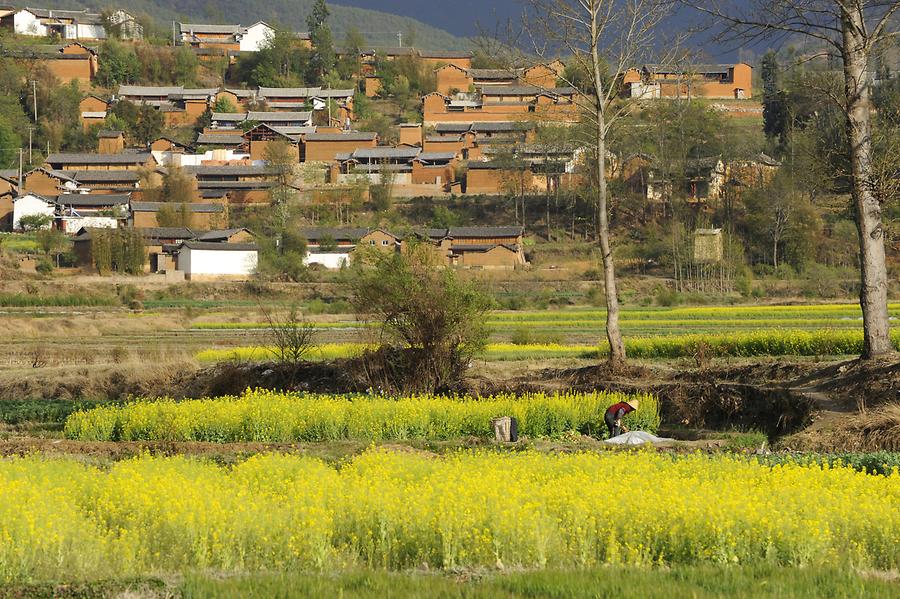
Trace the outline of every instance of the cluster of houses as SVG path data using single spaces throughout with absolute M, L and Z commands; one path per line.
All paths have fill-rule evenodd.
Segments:
M 512 269 L 526 265 L 523 243 L 523 230 L 519 227 L 502 227 L 463 227 L 414 229 L 401 235 L 379 228 L 313 228 L 301 230 L 301 234 L 308 242 L 306 264 L 317 264 L 330 269 L 342 268 L 352 260 L 355 252 L 362 248 L 392 252 L 403 252 L 412 244 L 424 245 L 433 252 L 439 265 L 479 269 Z

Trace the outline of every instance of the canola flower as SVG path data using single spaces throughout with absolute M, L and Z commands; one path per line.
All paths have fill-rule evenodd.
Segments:
M 863 333 L 859 330 L 806 330 L 775 329 L 718 334 L 663 335 L 648 337 L 625 337 L 626 350 L 630 357 L 649 359 L 670 359 L 695 356 L 702 350 L 712 357 L 804 356 L 847 355 L 860 354 L 863 348 Z M 551 343 L 520 344 L 504 343 L 487 344 L 481 358 L 491 361 L 536 359 L 541 358 L 572 358 L 595 359 L 608 354 L 608 346 L 605 342 L 598 346 L 570 345 Z M 215 349 L 198 352 L 195 357 L 198 361 L 206 363 L 231 360 L 254 361 L 272 360 L 272 353 L 264 347 L 240 347 L 229 349 Z M 357 356 L 370 347 L 364 344 L 344 343 L 317 346 L 310 355 L 310 359 L 331 359 Z M 900 351 L 900 329 L 890 333 L 895 347 Z
M 490 420 L 501 415 L 518 418 L 520 434 L 530 437 L 557 437 L 572 431 L 599 436 L 607 433 L 603 418 L 607 406 L 633 397 L 640 400 L 640 408 L 625 417 L 625 425 L 634 430 L 658 431 L 660 420 L 658 399 L 650 394 L 628 395 L 608 392 L 501 395 L 486 397 L 452 396 L 428 396 L 398 397 L 281 393 L 265 390 L 249 390 L 239 397 L 176 401 L 172 400 L 140 401 L 118 406 L 103 406 L 69 415 L 64 426 L 67 438 L 88 441 L 136 441 L 285 442 L 353 439 L 371 441 L 414 439 L 440 440 L 472 436 L 486 438 L 494 436 Z
M 768 466 L 736 456 L 692 455 L 677 457 L 651 452 L 619 452 L 567 454 L 460 452 L 443 457 L 371 450 L 335 468 L 310 457 L 260 454 L 230 467 L 183 457 L 140 457 L 101 468 L 74 460 L 31 456 L 0 461 L 0 583 L 133 576 L 198 570 L 228 573 L 288 570 L 330 571 L 361 568 L 589 568 L 600 565 L 761 564 L 804 566 L 823 565 L 890 570 L 900 566 L 900 471 L 871 476 L 846 467 L 787 464 Z

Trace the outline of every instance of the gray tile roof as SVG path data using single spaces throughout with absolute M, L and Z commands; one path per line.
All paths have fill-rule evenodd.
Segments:
M 216 166 L 201 165 L 197 166 L 186 166 L 182 168 L 187 172 L 198 176 L 196 177 L 223 175 L 242 176 L 265 176 L 272 175 L 276 173 L 274 169 L 264 166 L 241 165 L 223 166 Z
M 166 206 L 174 207 L 176 210 L 181 208 L 181 204 L 177 203 L 157 202 L 131 202 L 131 210 L 137 212 L 159 212 L 160 209 Z M 215 213 L 224 212 L 224 207 L 220 204 L 192 203 L 187 203 L 188 211 L 195 213 Z
M 239 25 L 222 25 L 208 24 L 186 23 L 180 23 L 180 33 L 189 33 L 193 32 L 195 34 L 209 33 L 226 34 L 235 34 L 241 32 L 243 28 Z
M 259 245 L 252 243 L 234 243 L 214 242 L 192 241 L 185 241 L 180 244 L 180 248 L 185 248 L 195 250 L 235 251 L 255 251 L 259 249 Z
M 283 88 L 259 87 L 258 93 L 259 97 L 266 98 L 310 98 L 314 97 L 321 92 L 321 87 L 291 88 Z
M 439 162 L 450 161 L 456 157 L 456 153 L 452 152 L 421 152 L 416 158 L 416 160 L 427 162 Z
M 360 141 L 374 141 L 377 137 L 377 133 L 371 132 L 346 132 L 342 133 L 309 133 L 305 135 L 305 141 L 322 142 Z
M 523 96 L 544 94 L 559 95 L 573 95 L 576 90 L 570 87 L 556 88 L 549 88 L 545 89 L 540 87 L 527 85 L 499 85 L 495 86 L 488 86 L 482 87 L 480 91 L 483 96 L 501 96 L 510 95 Z
M 106 206 L 123 205 L 128 203 L 130 199 L 130 194 L 62 194 L 57 197 L 57 204 L 72 206 L 93 206 L 91 207 Z
M 74 180 L 80 183 L 102 183 L 110 182 L 135 183 L 140 180 L 140 173 L 130 170 L 123 170 L 103 171 L 93 170 L 91 171 L 72 171 Z
M 336 241 L 346 241 L 355 242 L 369 233 L 371 229 L 365 228 L 305 228 L 299 231 L 300 235 L 310 242 L 315 242 L 330 238 Z
M 59 164 L 130 164 L 132 165 L 143 164 L 153 159 L 152 153 L 136 152 L 124 152 L 116 154 L 76 153 L 53 153 L 48 156 L 45 162 L 52 165 Z
M 197 145 L 219 145 L 238 146 L 244 143 L 244 138 L 239 134 L 224 134 L 202 133 L 198 135 L 196 142 Z
M 421 148 L 415 147 L 377 147 L 373 148 L 359 148 L 352 153 L 352 159 L 368 160 L 391 159 L 404 159 L 409 160 L 416 157 L 421 151 Z

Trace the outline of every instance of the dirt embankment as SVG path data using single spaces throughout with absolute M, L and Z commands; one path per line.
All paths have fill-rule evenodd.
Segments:
M 900 360 L 875 363 L 854 361 L 823 364 L 781 361 L 694 369 L 638 365 L 616 373 L 602 367 L 532 370 L 498 376 L 491 372 L 479 373 L 477 365 L 459 391 L 482 394 L 567 389 L 585 390 L 602 389 L 630 392 L 653 392 L 661 398 L 664 424 L 693 429 L 750 429 L 763 431 L 781 447 L 806 450 L 900 450 Z M 136 364 L 102 367 L 36 369 L 35 373 L 10 373 L 0 376 L 0 399 L 59 399 L 122 400 L 129 396 L 182 398 L 239 394 L 249 387 L 318 392 L 364 392 L 370 387 L 363 367 L 352 359 L 326 363 L 309 363 L 293 369 L 270 364 L 222 364 L 200 369 L 192 362 Z

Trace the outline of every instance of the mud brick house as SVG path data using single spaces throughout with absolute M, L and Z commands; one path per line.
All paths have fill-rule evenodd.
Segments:
M 752 99 L 752 67 L 744 62 L 735 64 L 706 64 L 679 66 L 651 64 L 628 70 L 623 77 L 623 94 L 629 97 L 645 99 L 666 98 Z
M 312 112 L 305 111 L 276 112 L 272 111 L 260 112 L 259 110 L 239 113 L 212 113 L 209 131 L 213 132 L 218 130 L 225 131 L 243 131 L 242 125 L 246 123 L 263 124 L 272 127 L 312 127 Z
M 166 152 L 179 153 L 192 152 L 193 148 L 189 145 L 178 141 L 169 137 L 161 136 L 149 144 L 149 148 L 151 152 Z
M 435 70 L 436 78 L 436 92 L 449 96 L 457 93 L 475 92 L 491 86 L 505 86 L 524 85 L 538 87 L 547 90 L 557 88 L 557 83 L 565 68 L 564 64 L 559 61 L 554 61 L 546 64 L 536 64 L 526 68 L 490 69 L 473 69 L 454 62 L 449 63 Z
M 0 9 L 0 27 L 11 31 L 17 35 L 43 37 L 56 37 L 67 40 L 103 40 L 107 38 L 107 33 L 104 26 L 103 17 L 97 13 L 92 13 L 85 10 L 66 10 L 35 8 L 26 7 L 18 10 L 12 9 Z
M 273 143 L 278 142 L 289 144 L 294 162 L 300 162 L 300 134 L 293 131 L 304 131 L 307 127 L 290 127 L 286 128 L 276 127 L 261 123 L 243 133 L 242 138 L 244 142 L 243 147 L 247 149 L 251 160 L 267 160 L 269 149 Z
M 420 60 L 430 66 L 435 67 L 439 67 L 443 65 L 452 65 L 462 69 L 470 69 L 472 65 L 473 53 L 466 51 L 428 51 L 422 50 L 419 53 Z
M 212 203 L 188 203 L 184 204 L 178 203 L 154 202 L 131 202 L 130 209 L 129 225 L 136 228 L 156 227 L 160 224 L 158 218 L 160 211 L 165 209 L 174 210 L 176 214 L 183 210 L 187 212 L 191 227 L 202 229 L 216 228 L 227 225 L 227 213 L 225 205 Z
M 128 151 L 115 154 L 69 153 L 52 153 L 45 160 L 45 166 L 53 170 L 72 171 L 111 170 L 136 170 L 158 166 L 157 162 L 151 152 L 132 152 Z
M 141 183 L 140 173 L 135 170 L 88 170 L 86 171 L 67 171 L 74 180 L 80 192 L 104 194 L 137 194 Z
M 239 150 L 243 148 L 245 140 L 241 133 L 209 133 L 205 132 L 199 134 L 195 142 L 195 146 L 199 148 L 206 148 L 211 150 L 222 149 Z
M 83 127 L 86 130 L 95 125 L 102 125 L 106 119 L 108 106 L 108 102 L 99 96 L 91 94 L 82 99 L 79 104 L 80 116 Z
M 317 264 L 330 269 L 336 269 L 341 268 L 349 264 L 352 254 L 358 246 L 370 247 L 393 252 L 397 250 L 400 239 L 393 234 L 382 229 L 352 228 L 306 228 L 299 231 L 300 235 L 307 240 L 307 253 L 303 261 L 308 265 Z
M 345 131 L 338 133 L 308 133 L 302 137 L 302 153 L 301 160 L 305 162 L 334 162 L 338 155 L 348 155 L 360 149 L 377 147 L 378 137 L 376 133 L 368 132 Z
M 74 173 L 49 168 L 39 167 L 23 174 L 20 186 L 20 192 L 27 192 L 46 197 L 55 197 L 62 193 L 73 192 L 78 189 L 78 184 L 74 178 Z
M 96 49 L 75 42 L 62 45 L 33 45 L 17 47 L 4 47 L 2 51 L 3 56 L 44 68 L 51 73 L 64 84 L 68 84 L 73 81 L 77 82 L 83 89 L 88 87 L 96 75 L 98 68 L 98 57 Z
M 397 147 L 381 146 L 370 148 L 360 148 L 349 154 L 340 154 L 335 157 L 340 164 L 340 171 L 342 175 L 366 175 L 376 182 L 382 173 L 387 172 L 394 174 L 394 182 L 400 184 L 407 184 L 412 182 L 412 160 L 421 153 L 421 148 L 404 146 Z
M 130 199 L 130 194 L 90 194 L 79 193 L 75 194 L 62 194 L 57 197 L 56 222 L 57 228 L 69 234 L 75 234 L 85 227 L 98 228 L 116 228 L 127 218 Z
M 456 166 L 458 162 L 458 154 L 454 152 L 420 152 L 412 161 L 412 175 L 411 180 L 412 184 L 445 185 L 456 180 Z
M 223 88 L 215 95 L 215 102 L 226 101 L 230 103 L 237 109 L 244 108 L 248 108 L 251 104 L 255 102 L 256 94 L 254 90 L 231 88 Z
M 316 111 L 327 111 L 330 103 L 332 110 L 331 116 L 332 120 L 342 125 L 348 120 L 354 120 L 353 97 L 355 93 L 355 89 L 325 89 L 318 87 L 292 88 L 280 88 L 260 87 L 257 92 L 256 99 L 260 102 L 264 102 L 268 110 L 283 111 L 311 110 Z
M 274 184 L 278 173 L 273 169 L 264 166 L 242 165 L 202 165 L 200 166 L 187 166 L 183 169 L 197 178 L 200 195 L 205 198 L 227 196 L 230 203 L 241 204 L 269 204 L 269 191 Z
M 299 232 L 308 242 L 308 254 L 306 260 L 308 264 L 317 264 L 334 269 L 343 267 L 351 261 L 356 250 L 362 247 L 392 252 L 406 252 L 411 244 L 429 244 L 442 264 L 446 266 L 483 269 L 509 269 L 526 265 L 522 240 L 523 230 L 518 227 L 454 227 L 456 228 L 420 229 L 402 237 L 384 229 L 348 228 L 313 228 L 303 229 Z
M 219 90 L 215 88 L 186 88 L 179 86 L 150 86 L 120 85 L 118 92 L 118 99 L 138 104 L 146 104 L 155 107 L 164 114 L 166 126 L 179 126 L 193 124 L 210 106 Z
M 101 130 L 97 132 L 98 140 L 98 154 L 117 154 L 124 151 L 125 145 L 124 133 L 122 131 L 110 130 Z
M 533 86 L 509 85 L 484 86 L 479 92 L 451 97 L 435 92 L 423 97 L 424 122 L 427 127 L 443 123 L 482 121 L 511 121 L 538 120 L 560 122 L 575 122 L 578 117 L 576 99 L 577 91 L 572 88 L 561 88 L 545 89 Z

